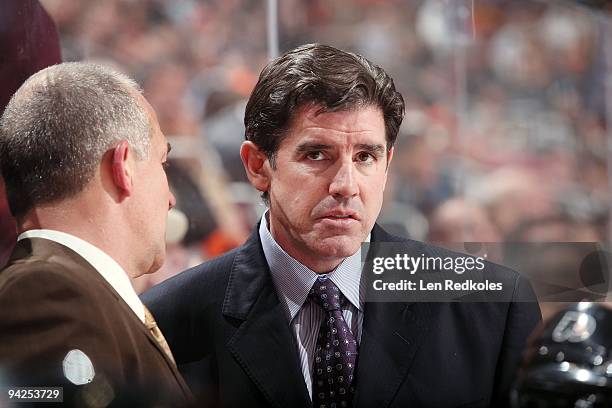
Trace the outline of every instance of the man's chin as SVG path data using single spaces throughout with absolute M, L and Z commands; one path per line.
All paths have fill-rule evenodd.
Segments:
M 348 239 L 345 237 L 332 237 L 328 238 L 324 238 L 314 244 L 317 246 L 317 253 L 324 258 L 346 258 L 356 253 L 359 249 L 361 244 L 361 240 L 355 239 Z

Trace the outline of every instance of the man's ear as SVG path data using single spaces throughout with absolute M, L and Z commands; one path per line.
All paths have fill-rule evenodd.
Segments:
M 394 148 L 393 146 L 388 150 L 387 155 L 387 166 L 386 171 L 388 172 L 389 167 L 391 163 L 394 153 Z
M 271 169 L 268 162 L 266 154 L 259 149 L 252 141 L 246 141 L 242 143 L 240 150 L 240 155 L 248 178 L 251 184 L 258 190 L 262 192 L 268 191 L 270 184 L 270 174 Z
M 129 148 L 129 144 L 126 140 L 122 140 L 112 151 L 112 169 L 113 181 L 116 187 L 123 192 L 126 196 L 130 196 L 133 190 L 132 173 L 132 169 L 129 162 L 131 153 Z

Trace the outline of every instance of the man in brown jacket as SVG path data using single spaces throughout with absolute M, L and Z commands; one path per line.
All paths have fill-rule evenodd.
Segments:
M 0 273 L 0 376 L 8 387 L 62 386 L 69 401 L 78 405 L 138 404 L 186 405 L 190 395 L 161 332 L 131 286 L 130 279 L 157 270 L 164 261 L 166 215 L 175 202 L 168 185 L 164 168 L 169 149 L 154 112 L 132 80 L 108 68 L 86 63 L 65 63 L 42 70 L 28 79 L 12 98 L 0 120 L 0 164 L 10 207 L 18 222 L 18 242 L 8 264 Z

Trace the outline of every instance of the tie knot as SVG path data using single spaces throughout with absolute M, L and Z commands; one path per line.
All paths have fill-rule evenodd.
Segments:
M 339 310 L 344 301 L 344 296 L 335 284 L 330 279 L 326 278 L 318 278 L 315 282 L 309 294 L 319 306 L 320 306 L 327 312 Z

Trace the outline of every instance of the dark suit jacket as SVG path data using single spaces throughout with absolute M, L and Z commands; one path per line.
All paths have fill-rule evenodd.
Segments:
M 113 390 L 115 401 L 141 401 L 146 405 L 160 399 L 170 404 L 185 405 L 190 392 L 181 375 L 140 320 L 107 281 L 83 258 L 67 247 L 46 239 L 34 238 L 19 241 L 5 269 L 0 272 L 0 371 L 4 371 L 7 385 L 14 386 L 52 385 L 70 387 L 76 394 L 79 387 L 73 387 L 65 378 L 62 367 L 64 358 L 70 350 L 77 349 L 85 353 L 92 362 L 96 375 L 91 385 Z
M 237 407 L 310 407 L 311 403 L 300 367 L 296 341 L 276 293 L 256 229 L 243 246 L 221 257 L 193 268 L 153 288 L 142 296 L 144 301 L 155 314 L 188 381 L 210 406 Z M 537 303 L 365 303 L 362 337 L 357 364 L 355 406 L 363 408 L 378 407 L 419 407 L 498 406 L 504 403 L 526 339 L 541 318 Z M 372 232 L 372 242 L 404 242 L 407 254 L 438 256 L 458 256 L 449 251 L 392 236 L 376 225 Z M 487 271 L 517 290 L 530 290 L 529 285 L 522 285 L 517 273 L 489 263 Z

